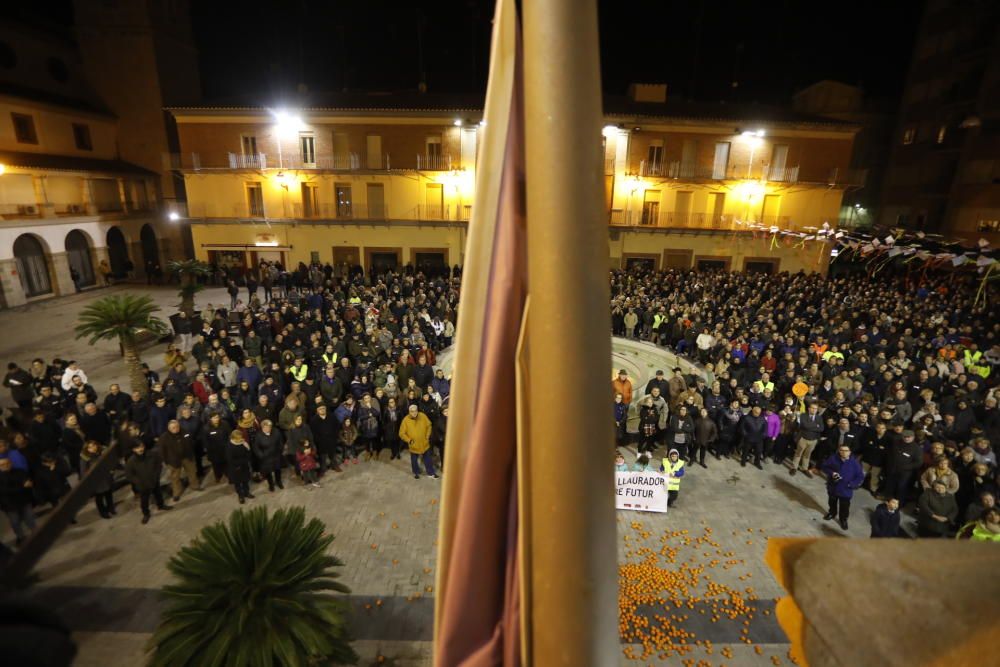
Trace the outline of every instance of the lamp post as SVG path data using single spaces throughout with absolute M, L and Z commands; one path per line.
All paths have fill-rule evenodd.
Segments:
M 744 140 L 749 142 L 750 148 L 750 153 L 746 178 L 748 179 L 752 178 L 752 166 L 755 150 L 760 144 L 765 133 L 764 130 L 758 130 L 754 131 L 746 131 L 742 132 L 741 136 Z

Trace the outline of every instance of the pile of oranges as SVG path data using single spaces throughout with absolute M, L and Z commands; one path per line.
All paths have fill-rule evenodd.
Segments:
M 753 604 L 758 598 L 751 586 L 740 589 L 714 581 L 709 570 L 719 567 L 726 570 L 745 564 L 731 551 L 725 551 L 716 540 L 710 527 L 705 526 L 701 536 L 692 536 L 688 530 L 664 531 L 655 544 L 652 533 L 639 520 L 630 523 L 633 532 L 624 536 L 626 563 L 619 565 L 619 594 L 618 601 L 619 633 L 623 641 L 623 654 L 631 660 L 646 660 L 654 656 L 664 659 L 677 655 L 687 667 L 708 666 L 714 664 L 706 660 L 687 657 L 699 650 L 710 656 L 715 652 L 711 641 L 700 639 L 683 625 L 692 612 L 708 615 L 713 623 L 726 619 L 741 623 L 739 641 L 750 646 L 749 630 L 756 611 Z M 728 646 L 719 651 L 724 658 L 732 660 L 733 652 Z M 741 582 L 752 576 L 748 573 L 738 577 Z M 779 665 L 781 659 L 774 656 L 771 663 Z M 762 652 L 759 646 L 755 648 L 759 656 Z

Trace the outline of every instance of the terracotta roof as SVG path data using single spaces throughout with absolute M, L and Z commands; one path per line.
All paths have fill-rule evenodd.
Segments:
M 286 108 L 307 111 L 360 112 L 376 113 L 405 112 L 416 113 L 441 112 L 482 114 L 484 98 L 479 95 L 448 95 L 405 92 L 401 93 L 347 93 L 305 94 L 279 100 L 267 105 L 260 104 L 259 98 L 234 98 L 219 100 L 201 105 L 168 108 L 175 113 L 232 113 L 239 112 L 258 113 L 271 109 Z M 626 97 L 605 96 L 603 102 L 603 115 L 615 118 L 653 119 L 691 121 L 730 122 L 745 124 L 758 123 L 797 125 L 829 129 L 851 129 L 859 126 L 829 118 L 796 112 L 789 108 L 750 104 L 733 104 L 689 101 L 681 99 L 673 99 L 668 96 L 667 103 L 645 103 L 635 102 Z
M 0 151 L 0 162 L 6 166 L 62 171 L 84 171 L 101 172 L 115 174 L 131 174 L 149 176 L 157 176 L 155 172 L 135 164 L 120 160 L 111 160 L 95 158 L 35 153 L 4 151 Z

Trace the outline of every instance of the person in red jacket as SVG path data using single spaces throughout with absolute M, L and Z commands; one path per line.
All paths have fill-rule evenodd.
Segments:
M 304 439 L 299 443 L 299 447 L 296 453 L 296 459 L 304 481 L 307 484 L 318 489 L 321 485 L 317 480 L 317 472 L 318 464 L 315 451 L 308 439 Z

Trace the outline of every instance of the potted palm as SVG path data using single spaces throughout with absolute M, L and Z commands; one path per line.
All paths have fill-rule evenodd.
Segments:
M 182 300 L 178 308 L 189 316 L 193 316 L 195 311 L 194 300 L 194 295 L 205 288 L 199 282 L 199 278 L 211 275 L 211 266 L 207 263 L 191 259 L 193 260 L 172 261 L 168 263 L 168 270 L 177 275 L 181 287 L 178 294 Z
M 325 524 L 316 518 L 306 522 L 303 507 L 280 509 L 269 517 L 265 506 L 246 511 L 234 510 L 227 523 L 220 521 L 202 529 L 200 535 L 169 560 L 168 569 L 178 581 L 162 588 L 166 606 L 158 628 L 149 642 L 150 667 L 238 666 L 287 667 L 336 663 L 356 664 L 358 658 L 347 639 L 347 602 L 334 593 L 347 594 L 350 589 L 335 580 L 339 575 L 332 569 L 344 564 L 326 552 L 335 537 L 325 532 Z
M 169 333 L 168 325 L 154 315 L 161 309 L 149 297 L 125 294 L 104 297 L 86 306 L 80 313 L 75 331 L 77 339 L 88 337 L 91 345 L 100 340 L 115 340 L 119 342 L 129 377 L 132 391 L 137 391 L 144 396 L 149 392 L 138 349 L 138 343 L 143 334 L 150 333 L 159 336 Z

